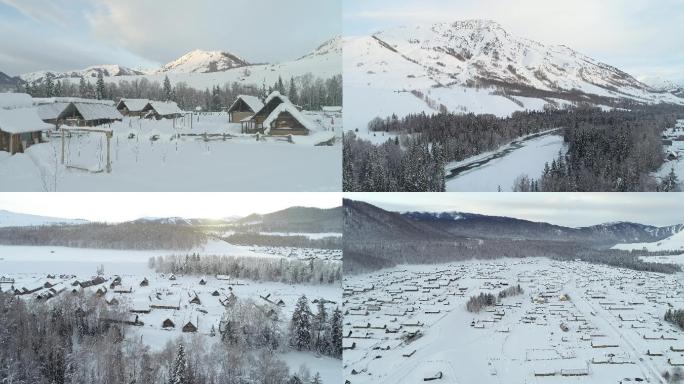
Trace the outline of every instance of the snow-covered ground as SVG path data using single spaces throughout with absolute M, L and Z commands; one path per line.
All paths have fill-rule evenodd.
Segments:
M 259 232 L 263 235 L 284 236 L 304 236 L 310 239 L 319 239 L 327 237 L 342 237 L 342 233 L 336 232 L 309 233 L 285 232 Z
M 551 134 L 525 140 L 524 138 L 491 152 L 484 153 L 474 157 L 458 162 L 447 164 L 446 169 L 447 179 L 446 190 L 456 192 L 476 191 L 485 192 L 494 192 L 499 190 L 507 192 L 512 190 L 515 179 L 524 173 L 531 178 L 538 179 L 541 175 L 546 163 L 550 163 L 560 152 L 565 150 L 562 136 Z M 451 176 L 455 170 L 459 170 L 457 176 Z
M 681 308 L 684 304 L 682 280 L 677 276 L 635 271 L 581 262 L 560 262 L 543 258 L 503 259 L 484 262 L 474 261 L 436 265 L 400 266 L 374 273 L 347 277 L 344 284 L 345 309 L 344 378 L 353 383 L 417 383 L 441 373 L 443 383 L 619 383 L 636 382 L 665 383 L 660 374 L 673 368 L 667 361 L 682 361 L 684 353 L 679 351 L 684 333 L 661 319 L 669 307 Z M 524 294 L 502 299 L 499 305 L 485 308 L 479 313 L 466 312 L 465 304 L 468 298 L 481 292 L 496 294 L 507 287 L 520 284 Z M 409 339 L 407 335 L 419 330 L 423 336 Z
M 665 151 L 666 155 L 673 154 L 677 156 L 677 158 L 670 160 L 666 160 L 659 170 L 655 174 L 656 177 L 663 178 L 668 175 L 673 168 L 678 177 L 680 190 L 684 190 L 684 120 L 678 120 L 676 126 L 665 130 L 664 137 L 671 141 L 672 145 L 665 145 Z
M 130 309 L 148 309 L 149 313 L 136 313 L 143 325 L 127 327 L 127 337 L 140 339 L 154 350 L 162 349 L 168 341 L 181 337 L 185 338 L 200 337 L 207 344 L 218 342 L 218 337 L 210 337 L 212 326 L 218 330 L 218 323 L 225 309 L 219 300 L 224 300 L 232 292 L 238 299 L 253 299 L 257 304 L 278 309 L 284 329 L 292 314 L 296 301 L 303 293 L 311 301 L 322 298 L 331 301 L 327 306 L 330 311 L 341 303 L 341 290 L 339 285 L 293 285 L 275 282 L 257 282 L 244 279 L 226 279 L 205 275 L 206 284 L 200 284 L 201 276 L 176 276 L 171 280 L 170 275 L 158 274 L 147 267 L 148 257 L 167 254 L 171 251 L 130 251 L 79 249 L 60 247 L 23 247 L 0 246 L 0 276 L 14 279 L 14 288 L 43 286 L 47 282 L 66 288 L 61 294 L 72 294 L 72 282 L 88 280 L 95 276 L 97 265 L 104 264 L 106 283 L 84 289 L 93 292 L 103 287 L 108 290 L 103 296 L 108 302 L 117 298 L 118 305 Z M 283 358 L 294 373 L 304 363 L 312 373 L 320 372 L 325 383 L 338 383 L 341 373 L 340 360 L 317 356 L 311 353 L 284 351 Z M 219 253 L 235 255 L 236 250 L 251 253 L 243 247 L 213 243 L 204 248 L 204 252 Z M 117 293 L 109 286 L 115 274 L 122 278 L 120 288 L 131 288 L 131 293 Z M 183 333 L 181 329 L 189 320 L 198 327 L 197 333 Z M 149 308 L 153 303 L 178 305 L 179 309 Z M 162 321 L 169 319 L 176 325 L 173 329 L 162 329 Z M 28 300 L 48 289 L 44 288 L 31 295 L 20 296 Z M 266 297 L 276 304 L 281 299 L 284 304 L 277 306 L 261 298 Z M 146 278 L 149 282 L 148 287 L 139 284 Z M 199 304 L 189 302 L 196 297 L 200 300 Z M 7 290 L 11 284 L 2 284 L 2 289 Z
M 185 118 L 159 121 L 133 118 L 127 118 L 110 126 L 114 133 L 111 145 L 112 173 L 103 172 L 106 162 L 106 140 L 103 134 L 93 133 L 72 136 L 65 143 L 66 165 L 87 169 L 68 168 L 60 164 L 62 145 L 60 137 L 51 137 L 48 142 L 30 147 L 25 153 L 12 156 L 0 156 L 0 189 L 6 191 L 265 191 L 333 191 L 341 189 L 341 145 L 323 146 L 314 145 L 341 136 L 341 119 L 330 118 L 316 112 L 310 112 L 306 115 L 321 128 L 308 136 L 295 136 L 293 145 L 282 138 L 270 137 L 257 141 L 255 135 L 240 135 L 240 124 L 229 122 L 226 114 L 203 114 Z

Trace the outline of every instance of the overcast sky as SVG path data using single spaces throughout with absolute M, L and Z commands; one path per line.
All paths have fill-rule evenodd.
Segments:
M 72 70 L 100 64 L 118 64 L 137 69 L 153 68 L 173 60 L 194 49 L 219 50 L 229 51 L 251 62 L 277 62 L 295 59 L 304 55 L 335 35 L 341 35 L 341 0 L 191 0 L 0 0 L 0 71 L 13 75 L 39 70 Z
M 387 210 L 403 212 L 408 211 L 420 211 L 443 212 L 453 211 L 511 217 L 572 227 L 588 226 L 607 222 L 626 221 L 661 226 L 684 223 L 684 199 L 681 194 L 643 193 L 345 193 L 343 197 L 367 202 Z
M 261 193 L 0 193 L 0 210 L 62 218 L 79 218 L 94 221 L 120 222 L 145 217 L 221 218 L 235 216 L 244 216 L 254 213 L 268 213 L 294 206 L 329 208 L 340 206 L 342 202 L 342 193 L 268 193 Z
M 589 56 L 624 70 L 636 77 L 659 76 L 684 82 L 684 0 L 577 0 L 569 1 L 547 0 L 344 0 L 344 34 L 348 36 L 367 34 L 393 26 L 471 19 L 490 19 L 498 22 L 511 33 L 547 44 L 563 44 Z

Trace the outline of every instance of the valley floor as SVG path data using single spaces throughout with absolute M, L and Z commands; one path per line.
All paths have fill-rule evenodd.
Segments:
M 25 153 L 12 156 L 5 152 L 0 152 L 0 190 L 7 191 L 253 191 L 339 191 L 341 187 L 341 149 L 340 145 L 322 146 L 315 145 L 338 137 L 342 119 L 333 120 L 312 111 L 307 117 L 321 125 L 321 130 L 308 136 L 294 136 L 292 144 L 284 138 L 267 137 L 258 142 L 254 135 L 240 134 L 240 123 L 228 123 L 227 114 L 194 115 L 192 125 L 189 117 L 176 120 L 175 127 L 172 120 L 157 121 L 134 118 L 127 118 L 110 126 L 114 133 L 111 145 L 112 173 L 105 173 L 106 157 L 106 144 L 103 133 L 90 133 L 73 136 L 66 141 L 66 165 L 61 164 L 61 137 L 48 138 L 48 142 L 32 146 Z
M 565 151 L 563 137 L 556 134 L 555 130 L 527 137 L 523 137 L 507 145 L 500 147 L 496 151 L 488 152 L 461 161 L 448 164 L 444 169 L 447 176 L 446 190 L 450 192 L 467 192 L 471 191 L 490 192 L 495 192 L 499 190 L 506 192 L 512 191 L 516 178 L 523 174 L 536 179 L 540 177 L 546 163 L 550 163 L 559 153 Z
M 344 375 L 352 383 L 415 383 L 441 376 L 437 383 L 623 383 L 643 380 L 652 383 L 666 383 L 661 375 L 674 369 L 672 365 L 684 362 L 682 343 L 684 332 L 661 320 L 667 308 L 684 308 L 683 275 L 666 275 L 628 270 L 579 262 L 558 262 L 543 258 L 519 260 L 505 259 L 487 261 L 473 261 L 436 265 L 401 266 L 375 273 L 346 277 L 345 282 L 345 304 Z M 469 313 L 464 306 L 468 298 L 481 292 L 496 294 L 501 290 L 518 284 L 524 289 L 524 294 L 502 299 L 499 306 L 485 307 L 480 313 Z M 417 330 L 420 334 L 410 339 Z

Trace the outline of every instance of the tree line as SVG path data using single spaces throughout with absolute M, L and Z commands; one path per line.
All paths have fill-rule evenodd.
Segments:
M 325 105 L 342 105 L 342 75 L 337 75 L 327 78 L 315 77 L 310 73 L 284 80 L 280 77 L 272 84 L 248 84 L 235 82 L 199 89 L 193 87 L 184 82 L 171 83 L 167 75 L 162 82 L 152 81 L 144 77 L 114 82 L 106 82 L 100 73 L 94 84 L 88 79 L 81 77 L 78 81 L 57 79 L 49 73 L 41 81 L 28 82 L 17 86 L 16 91 L 30 94 L 34 97 L 75 97 L 95 99 L 117 100 L 121 98 L 140 98 L 165 101 L 176 101 L 182 110 L 195 110 L 198 106 L 204 111 L 218 112 L 230 106 L 239 94 L 252 95 L 263 99 L 275 89 L 287 97 L 295 104 L 307 110 L 318 110 Z
M 224 255 L 201 255 L 195 254 L 158 256 L 149 258 L 148 267 L 154 268 L 156 272 L 195 275 L 226 275 L 236 278 L 250 279 L 256 281 L 275 281 L 290 284 L 300 284 L 304 283 L 317 284 L 333 284 L 341 281 L 342 273 L 342 264 L 338 261 L 318 260 L 320 259 L 303 260 L 286 258 L 253 256 L 247 257 Z
M 96 223 L 89 223 L 77 225 L 58 225 L 23 227 L 10 227 L 0 228 L 0 244 L 9 245 L 54 246 L 105 249 L 124 249 L 147 250 L 154 249 L 185 250 L 206 244 L 207 238 L 205 234 L 189 226 L 185 226 L 148 222 L 128 222 L 119 224 Z
M 500 300 L 504 298 L 522 294 L 524 292 L 520 285 L 515 285 L 499 291 L 497 295 L 490 293 L 482 293 L 470 297 L 466 304 L 467 311 L 477 313 L 481 311 L 484 307 L 496 305 Z
M 668 309 L 665 314 L 664 316 L 664 320 L 669 322 L 677 326 L 681 329 L 684 330 L 684 310 L 680 309 Z
M 321 249 L 342 249 L 342 236 L 333 236 L 315 239 L 310 238 L 306 236 L 296 235 L 268 235 L 257 233 L 244 232 L 240 233 L 234 233 L 221 239 L 229 243 L 239 245 L 252 245 L 276 247 L 314 248 Z

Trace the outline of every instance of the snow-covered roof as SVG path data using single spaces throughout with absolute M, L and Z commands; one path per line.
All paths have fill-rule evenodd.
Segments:
M 273 91 L 268 95 L 263 104 L 264 105 L 268 104 L 271 100 L 277 97 L 281 99 L 284 103 L 291 103 L 291 102 L 288 97 L 287 97 L 283 95 L 278 91 Z
M 158 101 L 151 101 L 148 103 L 159 115 L 164 116 L 178 114 L 182 114 L 184 113 L 178 106 L 175 102 L 171 101 L 164 102 Z
M 83 102 L 73 102 L 73 104 L 86 121 L 99 120 L 106 120 L 121 119 L 122 117 L 121 113 L 115 108 L 113 104 L 107 104 Z
M 327 112 L 341 112 L 342 110 L 342 106 L 322 106 L 322 111 Z
M 0 108 L 5 109 L 23 108 L 30 107 L 34 104 L 30 95 L 23 93 L 0 93 Z
M 0 93 L 0 130 L 13 134 L 38 131 L 50 129 L 50 125 L 43 122 L 39 116 L 36 109 L 33 105 L 33 101 L 30 95 L 26 94 L 12 93 Z
M 264 104 L 258 97 L 247 95 L 239 95 L 236 99 L 231 105 L 228 109 L 229 112 L 235 105 L 241 99 L 246 103 L 253 112 L 256 112 L 263 108 Z
M 97 104 L 114 106 L 115 105 L 114 101 L 110 100 L 101 100 L 84 98 L 72 97 L 53 97 L 49 98 L 33 98 L 34 103 L 38 105 L 42 104 L 55 103 L 80 103 Z
M 53 103 L 36 103 L 36 108 L 39 116 L 42 120 L 46 120 L 57 119 L 70 103 L 64 102 L 55 102 Z
M 303 115 L 300 112 L 294 105 L 288 102 L 283 102 L 276 107 L 268 116 L 263 123 L 265 127 L 270 127 L 271 123 L 277 119 L 280 114 L 284 112 L 288 112 L 308 130 L 316 130 L 317 126 Z
M 130 112 L 141 112 L 150 101 L 149 99 L 132 99 L 122 98 L 117 105 L 117 107 L 122 103 L 124 103 Z

